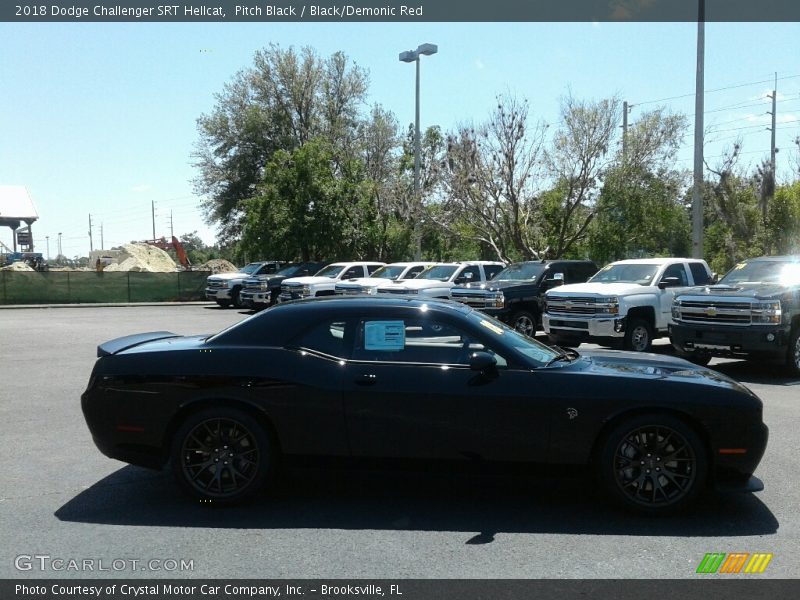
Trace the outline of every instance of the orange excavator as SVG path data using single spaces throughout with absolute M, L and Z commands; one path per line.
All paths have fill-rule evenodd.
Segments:
M 164 237 L 154 240 L 147 240 L 143 242 L 154 246 L 166 251 L 171 248 L 175 250 L 178 260 L 185 270 L 191 270 L 191 264 L 185 251 L 179 240 L 173 235 L 170 242 Z

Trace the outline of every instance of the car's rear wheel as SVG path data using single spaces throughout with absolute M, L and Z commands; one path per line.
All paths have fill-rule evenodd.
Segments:
M 660 414 L 635 416 L 621 423 L 608 434 L 601 448 L 598 464 L 601 481 L 611 497 L 623 505 L 639 512 L 654 514 L 669 514 L 684 508 L 693 501 L 705 485 L 708 467 L 708 459 L 704 445 L 698 434 L 684 422 L 672 416 Z
M 787 350 L 786 365 L 792 375 L 800 375 L 800 325 L 796 325 L 793 330 Z
M 646 320 L 639 318 L 634 318 L 630 320 L 626 329 L 623 346 L 625 350 L 640 352 L 646 352 L 651 349 L 653 334 L 652 326 Z
M 230 305 L 230 301 L 228 300 L 216 300 L 216 303 L 222 308 L 228 308 Z
M 241 289 L 239 287 L 235 287 L 231 292 L 231 302 L 234 307 L 238 309 L 243 307 L 242 301 L 240 297 L 240 293 Z
M 677 353 L 680 357 L 690 361 L 694 364 L 701 366 L 707 366 L 710 362 L 712 358 L 711 354 L 706 351 L 695 350 L 690 352 L 684 351 L 678 351 Z
M 244 500 L 260 489 L 271 471 L 274 455 L 268 432 L 253 417 L 238 409 L 220 407 L 205 409 L 190 416 L 178 429 L 174 438 L 171 460 L 173 473 L 181 487 L 192 496 L 201 501 L 213 504 L 230 504 Z
M 537 319 L 533 314 L 527 311 L 521 310 L 513 313 L 509 321 L 513 329 L 529 337 L 534 337 L 537 329 Z

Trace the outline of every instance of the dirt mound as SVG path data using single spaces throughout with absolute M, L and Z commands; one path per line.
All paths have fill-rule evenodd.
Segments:
M 203 264 L 196 267 L 198 270 L 211 271 L 213 274 L 231 272 L 237 272 L 238 268 L 227 260 L 221 259 L 212 259 Z
M 15 262 L 10 265 L 4 268 L 3 270 L 14 271 L 34 271 L 34 269 L 30 267 L 27 263 L 23 262 Z
M 120 262 L 106 265 L 103 270 L 108 272 L 121 271 L 156 272 L 176 272 L 176 263 L 164 250 L 147 244 L 124 244 L 121 249 L 119 258 Z

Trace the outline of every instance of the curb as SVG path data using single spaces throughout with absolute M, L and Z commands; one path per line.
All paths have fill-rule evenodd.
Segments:
M 6 305 L 0 304 L 0 310 L 7 309 L 37 309 L 60 308 L 86 308 L 109 307 L 131 307 L 154 306 L 170 307 L 215 305 L 214 301 L 193 301 L 189 302 L 153 302 L 131 303 L 83 303 L 61 304 L 36 304 L 14 305 Z

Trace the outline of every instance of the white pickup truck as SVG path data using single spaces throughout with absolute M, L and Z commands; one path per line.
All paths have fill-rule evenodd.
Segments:
M 413 295 L 423 298 L 450 298 L 452 288 L 458 285 L 477 282 L 486 282 L 503 269 L 506 265 L 502 262 L 484 261 L 463 261 L 465 262 L 443 263 L 437 264 L 424 271 L 415 278 L 401 283 L 388 283 L 378 287 L 378 294 L 392 294 Z
M 372 273 L 370 277 L 353 279 L 337 283 L 335 287 L 335 294 L 340 295 L 377 294 L 377 288 L 391 282 L 402 282 L 416 278 L 422 272 L 434 264 L 423 262 L 398 262 L 385 265 Z
M 704 260 L 684 258 L 626 259 L 611 263 L 599 271 L 585 283 L 560 286 L 547 291 L 545 299 L 546 306 L 542 321 L 543 327 L 552 342 L 561 345 L 576 346 L 585 341 L 614 345 L 621 344 L 624 349 L 641 352 L 649 351 L 654 338 L 666 336 L 671 319 L 672 300 L 676 293 L 692 286 L 712 283 L 714 276 Z
M 337 283 L 351 279 L 368 277 L 374 272 L 385 264 L 381 262 L 337 262 L 327 266 L 312 276 L 296 277 L 284 280 L 281 284 L 281 292 L 278 298 L 278 302 L 285 302 L 290 300 L 335 294 L 335 287 Z

